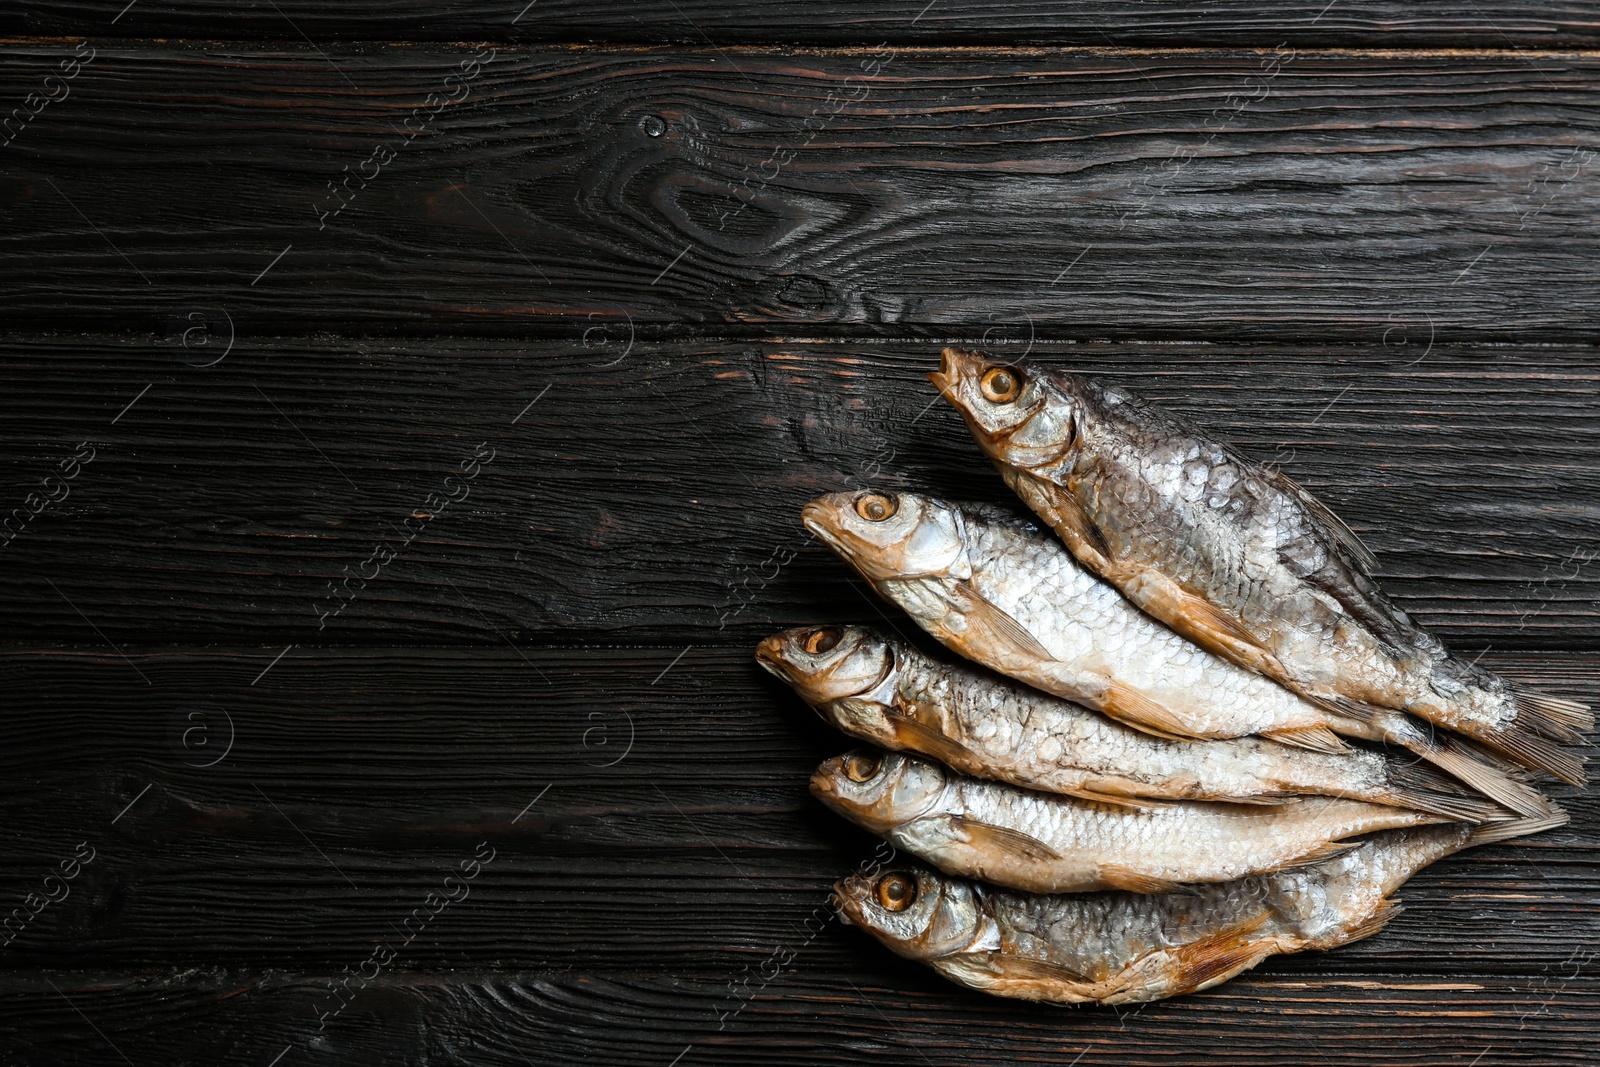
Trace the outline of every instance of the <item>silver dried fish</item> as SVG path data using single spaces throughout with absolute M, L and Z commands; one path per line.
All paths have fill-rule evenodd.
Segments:
M 927 755 L 962 773 L 1096 801 L 1136 806 L 1142 798 L 1272 802 L 1294 794 L 1319 794 L 1427 811 L 1453 819 L 1480 821 L 1502 814 L 1500 807 L 1414 759 L 1398 759 L 1360 747 L 1341 753 L 1318 752 L 1252 737 L 1213 741 L 1202 745 L 1156 737 L 1122 725 L 1083 706 L 981 670 L 933 659 L 903 641 L 858 626 L 793 628 L 762 640 L 755 655 L 764 668 L 789 683 L 822 717 L 848 734 L 885 748 Z
M 1266 675 L 1344 716 L 1373 718 L 1392 708 L 1409 711 L 1573 784 L 1584 784 L 1583 760 L 1559 745 L 1578 742 L 1595 721 L 1585 705 L 1513 685 L 1482 667 L 1457 658 L 1393 604 L 1369 576 L 1376 562 L 1351 531 L 1310 494 L 1277 471 L 1243 459 L 1215 440 L 1123 390 L 1084 377 L 1002 365 L 975 352 L 949 348 L 932 380 L 963 415 L 974 436 L 1018 495 L 1052 527 L 1080 562 L 1179 633 L 1238 664 Z
M 903 867 L 873 876 L 854 875 L 835 885 L 835 904 L 845 921 L 863 928 L 898 954 L 927 964 L 954 982 L 993 994 L 1046 1002 L 1117 1004 L 1150 1001 L 1212 987 L 1276 954 L 1333 948 L 1377 933 L 1400 909 L 1389 895 L 1418 870 L 1462 848 L 1517 837 L 1562 825 L 1567 817 L 1560 813 L 1541 819 L 1489 824 L 1478 828 L 1436 827 L 1391 831 L 1370 839 L 1351 852 L 1315 866 L 1200 887 L 1190 893 L 1143 895 L 1120 892 L 1044 895 L 994 889 L 918 867 Z

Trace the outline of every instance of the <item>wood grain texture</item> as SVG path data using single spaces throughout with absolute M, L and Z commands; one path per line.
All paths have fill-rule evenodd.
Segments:
M 1560 971 L 1526 983 L 1465 972 L 1447 981 L 1370 976 L 1322 981 L 1273 972 L 1276 960 L 1214 992 L 1129 1010 L 1049 1008 L 975 997 L 884 953 L 891 965 L 862 967 L 849 987 L 818 976 L 802 959 L 737 1013 L 724 984 L 656 976 L 600 978 L 558 973 L 464 972 L 445 977 L 396 971 L 362 989 L 320 1030 L 316 1011 L 345 974 L 235 972 L 209 967 L 175 975 L 75 972 L 0 977 L 0 1028 L 19 1033 L 14 1062 L 40 1066 L 124 1062 L 203 1067 L 225 1062 L 255 1064 L 333 1061 L 357 1067 L 393 1064 L 397 1047 L 415 1066 L 552 1067 L 597 1063 L 657 1067 L 764 1062 L 841 1067 L 876 1061 L 962 1067 L 1034 1063 L 1066 1067 L 1169 1067 L 1173 1064 L 1223 1062 L 1251 1067 L 1319 1063 L 1358 1067 L 1484 1067 L 1588 1067 L 1594 1062 L 1590 1036 L 1600 1020 L 1600 985 L 1590 972 Z
M 436 916 L 404 950 L 405 967 L 563 969 L 720 977 L 799 942 L 818 974 L 849 975 L 883 951 L 828 918 L 828 886 L 874 853 L 875 842 L 809 798 L 805 781 L 818 762 L 853 747 L 753 664 L 748 644 L 727 641 L 707 647 L 295 649 L 254 682 L 267 657 L 234 648 L 129 651 L 132 664 L 98 647 L 15 650 L 0 655 L 0 684 L 9 695 L 8 774 L 0 814 L 11 862 L 0 872 L 0 900 L 22 901 L 82 840 L 97 850 L 62 902 L 43 911 L 4 951 L 5 966 L 205 966 L 210 963 L 318 969 L 356 963 L 403 924 L 484 841 L 496 852 L 464 897 Z M 1274 966 L 1300 978 L 1379 974 L 1536 976 L 1595 943 L 1600 926 L 1600 802 L 1561 788 L 1574 820 L 1562 830 L 1448 859 L 1415 878 L 1401 892 L 1409 910 L 1379 938 Z M 1488 653 L 1483 664 L 1592 701 L 1600 697 L 1600 655 Z M 38 797 L 72 798 L 42 807 Z
M 0 765 L 0 911 L 29 904 L 81 842 L 95 858 L 0 951 L 0 1065 L 598 1064 L 852 1064 L 1589 1066 L 1600 1029 L 1600 801 L 1562 787 L 1574 822 L 1558 832 L 1445 860 L 1402 888 L 1407 911 L 1378 937 L 1333 953 L 1278 959 L 1217 991 L 1125 1012 L 1048 1010 L 964 992 L 826 917 L 826 889 L 875 845 L 806 796 L 809 769 L 849 746 L 750 661 L 752 641 L 782 624 L 895 621 L 794 520 L 810 495 L 872 481 L 1000 502 L 1009 496 L 922 376 L 952 338 L 1119 380 L 1311 486 L 1378 551 L 1385 583 L 1425 624 L 1510 678 L 1600 700 L 1600 484 L 1595 213 L 1600 19 L 1576 3 L 1118 3 L 644 0 L 631 4 L 251 0 L 225 9 L 182 0 L 69 0 L 0 14 L 0 66 L 0 524 L 0 685 L 7 729 Z M 447 876 L 486 851 L 466 896 L 433 913 Z M 95 55 L 68 84 L 46 76 L 86 48 Z M 384 945 L 397 955 L 370 983 L 354 979 Z
M 0 275 L 13 325 L 157 329 L 187 306 L 222 306 L 242 336 L 307 332 L 561 335 L 580 323 L 621 321 L 679 334 L 788 328 L 882 334 L 921 330 L 977 336 L 998 326 L 1069 338 L 1379 339 L 1405 328 L 1441 338 L 1592 341 L 1600 303 L 1590 270 L 1596 257 L 1597 58 L 1581 53 L 1161 52 L 1041 49 L 667 50 L 590 47 L 504 48 L 467 81 L 451 81 L 471 49 L 439 46 L 296 49 L 199 43 L 102 46 L 62 100 L 43 109 L 5 147 Z M 69 50 L 61 40 L 14 44 L 0 62 L 0 98 L 24 102 Z
M 1285 40 L 1298 46 L 1453 47 L 1522 48 L 1593 47 L 1600 38 L 1600 21 L 1591 5 L 1576 3 L 1533 4 L 1523 0 L 1484 0 L 1466 5 L 1388 0 L 1309 0 L 1264 6 L 1244 0 L 1067 3 L 1060 0 L 991 0 L 958 4 L 943 0 L 861 0 L 844 5 L 828 0 L 786 0 L 758 5 L 721 0 L 636 0 L 629 2 L 439 0 L 380 3 L 374 0 L 248 2 L 224 11 L 195 0 L 144 0 L 124 14 L 125 0 L 65 0 L 42 7 L 21 8 L 0 16 L 0 32 L 20 34 L 244 37 L 299 42 L 301 33 L 317 39 L 577 41 L 631 41 L 700 45 L 792 42 L 823 45 L 890 41 L 957 45 L 1006 44 L 1274 46 Z
M 557 640 L 607 633 L 688 645 L 727 631 L 750 643 L 774 626 L 877 611 L 851 572 L 798 526 L 798 507 L 817 493 L 874 483 L 1005 503 L 1013 499 L 924 376 L 937 362 L 938 343 L 759 342 L 710 344 L 630 343 L 625 324 L 594 322 L 568 343 L 410 342 L 403 344 L 238 340 L 222 362 L 195 368 L 219 349 L 143 339 L 37 338 L 0 345 L 0 481 L 9 515 L 86 439 L 96 452 L 68 490 L 0 548 L 7 593 L 0 615 L 13 632 L 67 641 L 170 641 L 258 642 L 269 655 L 293 643 Z M 1388 345 L 1280 347 L 1035 344 L 1030 360 L 1110 377 L 1196 420 L 1257 459 L 1274 463 L 1321 495 L 1379 554 L 1382 579 L 1408 610 L 1461 647 L 1594 648 L 1599 632 L 1600 431 L 1594 419 L 1600 363 L 1591 349 L 1425 345 L 1427 335 Z M 460 466 L 482 444 L 495 454 L 461 489 Z M 1027 337 L 996 330 L 997 350 L 1021 354 Z M 427 502 L 451 491 L 466 498 L 431 511 Z M 384 567 L 373 556 L 379 544 L 396 553 Z

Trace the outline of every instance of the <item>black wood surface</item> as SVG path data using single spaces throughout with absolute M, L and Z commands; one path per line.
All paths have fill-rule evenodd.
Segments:
M 257 680 L 270 655 L 228 647 L 150 652 L 75 646 L 16 650 L 0 661 L 6 686 L 39 696 L 12 713 L 11 755 L 28 773 L 8 787 L 17 806 L 8 827 L 16 861 L 0 874 L 0 899 L 26 896 L 83 840 L 97 851 L 60 908 L 44 911 L 7 949 L 13 964 L 84 966 L 231 965 L 308 968 L 361 959 L 485 842 L 496 852 L 468 893 L 405 949 L 406 967 L 572 968 L 723 979 L 806 934 L 833 881 L 872 854 L 875 843 L 811 801 L 805 783 L 817 763 L 852 746 L 755 666 L 746 648 L 729 643 L 704 646 L 294 649 Z M 1564 788 L 1575 825 L 1533 839 L 1454 858 L 1416 877 L 1402 892 L 1410 913 L 1382 936 L 1330 954 L 1275 961 L 1271 973 L 1306 978 L 1390 973 L 1447 978 L 1463 970 L 1512 978 L 1559 966 L 1575 951 L 1570 932 L 1600 925 L 1595 799 Z M 1600 697 L 1600 656 L 1485 653 L 1481 663 L 1592 700 Z M 887 958 L 859 932 L 809 943 L 807 965 L 822 974 L 880 975 Z M 27 809 L 24 798 L 72 793 L 80 800 L 71 810 Z M 860 601 L 834 617 L 869 623 L 874 609 Z
M 25 908 L 72 857 L 94 857 L 0 948 L 0 1067 L 70 1064 L 693 1064 L 706 1063 L 1592 1065 L 1600 1035 L 1600 808 L 1584 791 L 1560 788 L 1569 828 L 1446 860 L 1403 887 L 1407 910 L 1380 936 L 1335 952 L 1277 959 L 1218 990 L 1132 1011 L 1047 1009 L 954 988 L 828 917 L 827 887 L 875 848 L 806 795 L 809 769 L 849 746 L 750 661 L 754 640 L 780 626 L 831 619 L 911 629 L 798 527 L 797 506 L 818 492 L 876 482 L 1004 503 L 1008 494 L 923 376 L 950 339 L 1115 379 L 1182 413 L 1322 495 L 1378 553 L 1384 585 L 1447 641 L 1509 677 L 1592 702 L 1600 697 L 1600 446 L 1595 260 L 1596 17 L 1582 5 L 912 3 L 336 4 L 75 0 L 5 14 L 0 103 L 34 112 L 0 133 L 0 603 L 4 749 L 0 899 Z M 449 876 L 472 869 L 465 896 L 432 913 Z
M 93 640 L 146 641 L 154 624 L 166 639 L 284 644 L 406 639 L 499 644 L 505 637 L 630 633 L 671 642 L 679 631 L 752 642 L 774 624 L 825 619 L 842 604 L 859 610 L 863 587 L 798 525 L 798 507 L 817 493 L 870 484 L 923 487 L 952 497 L 1007 502 L 1011 496 L 924 375 L 937 364 L 937 344 L 778 341 L 689 345 L 630 342 L 625 325 L 597 324 L 575 343 L 370 344 L 237 341 L 224 360 L 204 368 L 217 346 L 37 338 L 5 349 L 0 388 L 22 401 L 0 430 L 11 459 L 1 476 L 13 508 L 86 439 L 96 454 L 68 489 L 0 550 L 12 594 L 6 621 L 63 641 Z M 1028 357 L 1107 376 L 1171 406 L 1323 494 L 1378 552 L 1389 587 L 1428 624 L 1475 647 L 1587 648 L 1600 630 L 1594 527 L 1600 483 L 1600 432 L 1593 415 L 1600 366 L 1590 349 L 1445 345 L 1396 330 L 1388 346 L 1278 347 L 1035 344 Z M 492 454 L 473 479 L 446 482 L 481 447 Z M 1026 327 L 994 332 L 1002 350 L 1026 352 Z M 465 494 L 432 514 L 428 499 Z M 395 553 L 385 567 L 373 559 L 380 545 Z
M 979 44 L 1171 45 L 1252 46 L 1296 45 L 1441 46 L 1523 50 L 1594 46 L 1600 39 L 1600 18 L 1590 4 L 1489 0 L 1461 5 L 1432 0 L 1292 0 L 1267 7 L 1244 0 L 1189 0 L 1185 2 L 1006 0 L 957 3 L 952 0 L 780 0 L 759 4 L 725 0 L 510 0 L 504 3 L 481 0 L 337 0 L 250 0 L 224 8 L 194 0 L 99 0 L 61 0 L 46 7 L 10 9 L 0 18 L 0 32 L 50 35 L 263 37 L 299 43 L 308 38 L 400 40 L 624 41 L 689 44 L 766 43 L 847 44 L 895 41 L 964 46 Z
M 196 969 L 175 980 L 145 974 L 61 972 L 22 979 L 0 976 L 0 1022 L 29 1034 L 17 1048 L 17 1062 L 109 1062 L 160 1063 L 189 1067 L 222 1062 L 337 1062 L 367 1067 L 391 1064 L 400 1045 L 412 1052 L 407 1062 L 512 1067 L 551 1063 L 600 1063 L 644 1067 L 697 1064 L 804 1063 L 842 1067 L 873 1061 L 954 1067 L 1046 1063 L 1101 1067 L 1167 1067 L 1171 1064 L 1221 1062 L 1259 1067 L 1322 1062 L 1359 1067 L 1517 1063 L 1590 1067 L 1593 1047 L 1581 1043 L 1600 1023 L 1600 984 L 1566 967 L 1522 984 L 1466 971 L 1447 980 L 1364 978 L 1274 980 L 1258 973 L 1236 980 L 1218 993 L 1129 1009 L 1045 1009 L 1001 1001 L 977 1018 L 963 996 L 907 964 L 821 978 L 801 955 L 794 970 L 741 1001 L 723 985 L 667 976 L 587 977 L 568 973 L 458 972 L 445 982 L 430 974 L 390 972 L 360 990 L 323 1026 L 317 1016 L 346 974 Z
M 12 323 L 157 330 L 192 306 L 220 306 L 244 335 L 332 332 L 572 335 L 601 322 L 652 330 L 807 330 L 981 334 L 1002 323 L 1053 336 L 1378 340 L 1399 326 L 1442 337 L 1591 342 L 1599 305 L 1594 280 L 1598 62 L 1592 54 L 1215 52 L 863 49 L 830 52 L 541 48 L 437 47 L 290 49 L 183 44 L 106 45 L 6 147 L 1 275 Z M 53 40 L 14 47 L 0 62 L 0 99 L 26 100 L 70 48 Z

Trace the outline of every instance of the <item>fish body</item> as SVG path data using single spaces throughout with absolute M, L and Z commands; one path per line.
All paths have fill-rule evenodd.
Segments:
M 1172 892 L 1185 883 L 1222 882 L 1321 861 L 1352 847 L 1343 839 L 1376 831 L 1435 824 L 1445 820 L 1428 814 L 1338 798 L 1308 797 L 1274 807 L 1181 801 L 1140 809 L 1093 803 L 956 774 L 929 760 L 871 749 L 826 761 L 811 778 L 812 793 L 836 812 L 949 874 L 982 879 L 1000 886 L 1037 893 L 1073 893 L 1114 888 L 1139 893 Z
M 1584 705 L 1519 689 L 1480 666 L 1457 659 L 1386 597 L 1369 575 L 1376 563 L 1352 532 L 1318 501 L 1278 471 L 1249 462 L 1208 436 L 1122 390 L 1079 376 L 1006 367 L 959 349 L 946 349 L 941 371 L 931 376 L 1019 496 L 1046 521 L 1081 563 L 1183 636 L 1326 707 L 1359 716 L 1372 707 L 1408 711 L 1488 745 L 1528 766 L 1582 785 L 1582 761 L 1557 744 L 1578 742 L 1594 720 Z
M 1314 865 L 1194 888 L 1191 892 L 1145 895 L 1118 891 L 1080 894 L 1033 894 L 993 888 L 919 867 L 898 868 L 874 876 L 853 875 L 835 885 L 835 905 L 846 922 L 862 927 L 899 955 L 923 962 L 959 984 L 994 994 L 1044 1002 L 1118 1004 L 1150 1001 L 1210 988 L 1276 954 L 1333 948 L 1377 933 L 1400 909 L 1390 895 L 1418 870 L 1463 848 L 1508 839 L 1561 825 L 1566 817 L 1559 813 L 1539 819 L 1491 824 L 1476 829 L 1449 826 L 1396 830 L 1373 836 L 1345 854 Z
M 1338 735 L 1401 744 L 1512 809 L 1533 816 L 1550 810 L 1536 792 L 1432 736 L 1432 732 L 1403 713 L 1377 708 L 1367 718 L 1341 716 L 1194 644 L 1141 611 L 1113 587 L 1093 576 L 1055 539 L 1033 525 L 983 505 L 955 505 L 919 494 L 867 492 L 826 494 L 804 506 L 803 523 L 936 639 L 970 659 L 1054 695 L 1077 701 L 1142 731 L 1176 740 L 1205 740 L 1260 735 L 1292 745 L 1334 752 L 1348 751 Z
M 1362 747 L 1339 753 L 1319 752 L 1253 737 L 1214 741 L 1202 746 L 1154 736 L 1120 724 L 1081 705 L 976 669 L 936 660 L 904 642 L 863 627 L 797 627 L 761 641 L 757 661 L 791 685 L 825 719 L 850 735 L 884 748 L 929 756 L 964 774 L 1094 801 L 1137 806 L 1145 800 L 1273 801 L 1296 794 L 1324 795 L 1431 812 L 1453 819 L 1479 821 L 1499 816 L 1501 808 L 1413 759 L 1399 760 Z

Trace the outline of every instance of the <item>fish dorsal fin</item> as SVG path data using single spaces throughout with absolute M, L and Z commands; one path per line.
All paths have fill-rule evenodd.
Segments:
M 1064 789 L 1053 789 L 1043 786 L 1032 786 L 1047 791 L 1058 792 L 1087 802 L 1125 809 L 1152 810 L 1170 806 L 1172 802 L 1169 798 L 1154 798 L 1134 796 L 1098 791 L 1090 788 Z
M 1100 877 L 1105 883 L 1113 888 L 1129 892 L 1149 895 L 1154 894 L 1186 892 L 1193 893 L 1193 889 L 1179 882 L 1145 874 L 1117 864 L 1102 864 L 1098 871 Z
M 1309 701 L 1338 715 L 1363 723 L 1370 723 L 1381 716 L 1390 715 L 1395 710 L 1344 695 L 1330 692 L 1306 697 Z
M 1359 842 L 1324 842 L 1307 852 L 1291 860 L 1272 868 L 1265 869 L 1272 871 L 1283 871 L 1300 869 L 1342 857 L 1360 847 Z M 1446 821 L 1441 818 L 1436 821 Z
M 1282 472 L 1271 468 L 1258 466 L 1257 470 L 1266 478 L 1297 498 L 1311 515 L 1321 523 L 1362 572 L 1370 576 L 1377 569 L 1379 562 L 1373 553 L 1348 526 L 1327 506 Z
M 1203 739 L 1174 711 L 1138 690 L 1121 682 L 1111 681 L 1102 696 L 1099 710 L 1125 724 L 1156 736 L 1172 740 L 1195 741 Z
M 1230 795 L 1207 798 L 1214 803 L 1222 803 L 1246 806 L 1259 809 L 1260 807 L 1267 806 L 1291 809 L 1304 802 L 1304 795 L 1270 792 L 1260 794 L 1243 796 Z
M 1054 661 L 1054 655 L 1041 644 L 1037 638 L 1012 616 L 980 594 L 970 582 L 960 581 L 955 586 L 965 599 L 964 612 L 970 623 L 975 623 L 997 640 L 1009 646 L 1015 651 L 1040 661 Z
M 973 847 L 997 853 L 1018 862 L 1033 863 L 1058 861 L 1062 858 L 1059 852 L 1030 835 L 1014 829 L 993 825 L 965 816 L 949 816 L 949 821 L 953 828 L 964 835 Z
M 906 715 L 891 713 L 888 717 L 895 734 L 895 740 L 906 749 L 930 756 L 956 769 L 974 768 L 981 763 L 976 754 L 966 747 L 938 730 Z
M 1315 751 L 1333 754 L 1342 754 L 1350 751 L 1349 746 L 1336 734 L 1326 726 L 1316 725 L 1315 726 L 1288 728 L 1270 731 L 1261 731 L 1260 736 L 1288 745 Z

